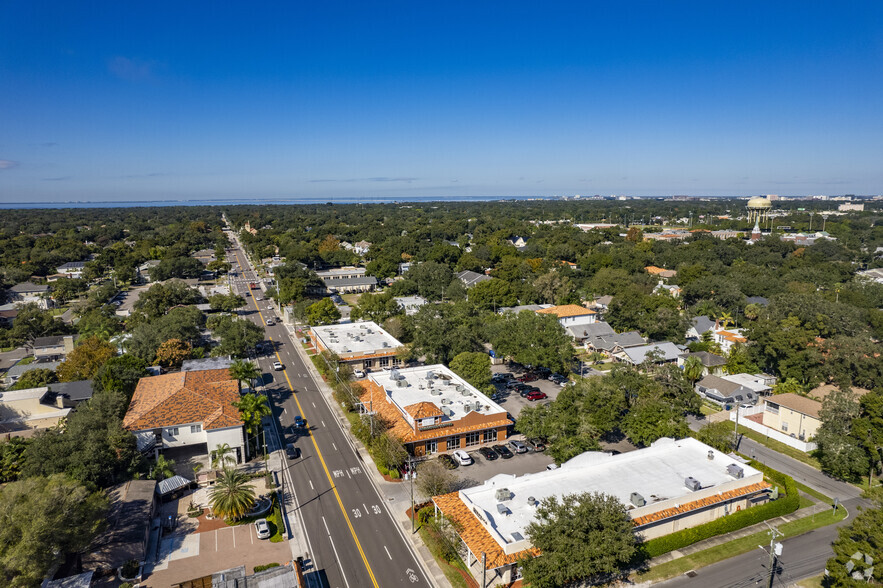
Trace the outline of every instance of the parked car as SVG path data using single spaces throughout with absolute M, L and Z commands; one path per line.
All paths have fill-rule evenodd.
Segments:
M 498 392 L 497 393 L 493 393 L 490 397 L 491 400 L 495 402 L 499 402 L 503 400 L 503 394 L 502 394 Z
M 294 417 L 294 421 L 293 426 L 297 429 L 301 429 L 306 427 L 306 422 L 304 418 L 300 415 L 298 415 Z
M 553 463 L 552 464 L 548 464 L 546 467 L 547 470 L 554 470 L 559 468 L 559 466 L 557 464 Z
M 548 377 L 551 373 L 550 369 L 546 367 L 536 367 L 538 368 L 534 368 L 533 372 L 537 374 L 539 377 L 544 378 Z
M 266 318 L 266 325 L 269 326 L 274 326 L 275 323 L 273 319 L 272 318 L 268 318 L 267 320 Z
M 526 395 L 527 401 L 535 401 L 542 400 L 548 398 L 548 397 L 544 392 L 540 391 L 531 391 Z
M 518 389 L 519 386 L 524 386 L 524 384 L 515 380 L 507 381 L 506 388 L 512 390 Z
M 285 368 L 284 367 L 282 363 L 278 361 L 277 361 L 273 363 L 273 367 L 274 371 L 281 371 Z
M 517 378 L 518 381 L 523 383 L 535 381 L 538 379 L 536 375 L 531 373 L 527 373 L 522 375 Z
M 487 447 L 479 447 L 478 451 L 486 460 L 491 461 L 495 460 L 499 457 L 496 452 L 494 452 L 491 448 Z
M 515 453 L 519 454 L 528 452 L 528 448 L 522 441 L 514 440 L 510 440 L 508 443 L 509 448 Z
M 523 397 L 527 397 L 531 394 L 540 392 L 539 388 L 532 386 L 526 386 L 525 388 L 519 389 L 519 394 Z
M 555 373 L 549 376 L 548 379 L 553 382 L 557 384 L 562 386 L 566 384 L 569 380 L 565 375 Z
M 300 453 L 298 448 L 293 444 L 289 443 L 286 447 L 286 454 L 289 459 L 295 459 L 299 457 Z
M 442 466 L 449 470 L 452 470 L 457 468 L 459 464 L 454 458 L 447 454 L 439 454 L 438 459 Z
M 353 371 L 353 376 L 358 379 L 361 379 L 366 377 L 366 375 L 364 371 L 360 369 L 356 369 L 354 370 Z
M 544 451 L 546 447 L 542 441 L 534 438 L 535 439 L 527 439 L 527 445 L 536 452 L 540 452 Z
M 492 382 L 497 383 L 503 383 L 507 382 L 513 378 L 512 374 L 506 373 L 497 373 L 492 376 Z
M 453 452 L 452 457 L 457 461 L 459 465 L 465 466 L 473 464 L 473 459 L 466 451 L 458 449 Z
M 495 445 L 491 447 L 501 458 L 505 459 L 509 459 L 513 457 L 512 452 L 506 447 L 502 445 Z
M 256 520 L 254 524 L 259 539 L 268 539 L 271 535 L 269 526 L 267 520 L 263 518 Z

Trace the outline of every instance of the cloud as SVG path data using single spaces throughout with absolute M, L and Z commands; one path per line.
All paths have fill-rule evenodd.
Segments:
M 42 178 L 42 181 L 63 181 L 68 180 L 72 178 L 72 176 L 62 176 L 58 177 L 54 177 Z
M 337 179 L 317 179 L 309 180 L 310 183 L 317 183 L 340 182 L 344 183 L 368 181 L 371 182 L 399 182 L 410 183 L 418 180 L 421 178 L 411 177 L 388 177 L 382 176 L 380 177 L 359 178 Z
M 10 169 L 18 166 L 19 164 L 18 162 L 9 160 L 4 160 L 0 159 L 0 170 Z
M 148 80 L 152 77 L 154 62 L 143 61 L 120 56 L 112 58 L 108 63 L 108 70 L 117 77 L 124 80 L 132 82 L 138 82 Z

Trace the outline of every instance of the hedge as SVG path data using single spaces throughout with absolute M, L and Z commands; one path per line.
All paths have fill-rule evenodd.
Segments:
M 788 514 L 797 510 L 800 502 L 798 488 L 791 477 L 769 468 L 757 462 L 750 461 L 749 465 L 760 471 L 769 479 L 777 485 L 784 488 L 784 497 L 780 494 L 778 499 L 767 503 L 730 514 L 722 518 L 694 527 L 675 532 L 671 534 L 646 541 L 643 545 L 643 551 L 647 558 L 652 558 L 715 536 L 732 532 L 768 519 Z
M 268 563 L 270 564 L 259 565 L 254 567 L 254 572 L 257 573 L 269 569 L 277 567 L 281 567 L 279 563 Z

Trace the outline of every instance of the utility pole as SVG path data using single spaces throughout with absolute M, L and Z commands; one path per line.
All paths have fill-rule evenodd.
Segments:
M 481 588 L 486 588 L 486 570 L 487 572 L 486 563 L 486 552 L 482 552 L 482 581 Z
M 415 531 L 415 512 L 413 479 L 414 479 L 415 472 L 413 464 L 413 456 L 409 456 L 409 472 L 410 488 L 411 510 L 411 527 L 412 535 Z
M 772 588 L 774 579 L 777 560 L 777 557 L 782 554 L 782 544 L 775 541 L 777 537 L 784 535 L 775 528 L 770 526 L 770 532 L 771 538 L 769 552 L 769 569 L 768 588 Z M 758 546 L 759 548 L 763 550 L 763 546 Z

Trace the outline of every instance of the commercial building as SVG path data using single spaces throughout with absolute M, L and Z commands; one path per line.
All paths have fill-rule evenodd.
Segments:
M 350 266 L 331 269 L 317 272 L 317 276 L 322 280 L 326 293 L 355 293 L 372 291 L 377 285 L 377 278 L 372 276 L 367 276 L 365 268 Z
M 508 427 L 514 423 L 509 419 L 507 411 L 443 365 L 433 365 L 371 373 L 361 384 L 363 389 L 360 399 L 364 413 L 379 415 L 392 424 L 390 433 L 401 441 L 412 455 L 420 456 L 502 442 L 506 439 Z
M 354 367 L 368 370 L 399 365 L 400 361 L 396 355 L 402 345 L 400 342 L 373 321 L 311 327 L 309 333 L 313 345 L 318 352 L 327 350 L 338 356 L 342 362 Z
M 436 508 L 453 521 L 468 553 L 467 562 L 470 566 L 485 553 L 488 577 L 507 583 L 518 578 L 517 561 L 523 557 L 537 554 L 528 537 L 527 526 L 535 520 L 536 508 L 542 499 L 586 492 L 598 492 L 614 496 L 626 506 L 636 533 L 646 540 L 709 522 L 768 500 L 770 487 L 763 479 L 762 473 L 692 438 L 677 440 L 662 438 L 647 448 L 617 455 L 598 452 L 586 452 L 571 459 L 559 468 L 520 476 L 498 474 L 478 486 L 432 498 Z

